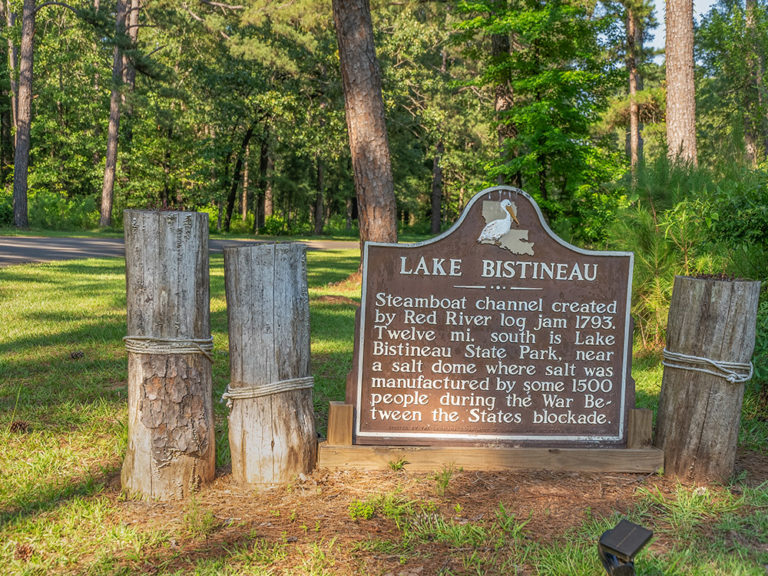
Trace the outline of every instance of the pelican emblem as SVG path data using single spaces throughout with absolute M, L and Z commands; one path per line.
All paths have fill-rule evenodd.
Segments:
M 521 229 L 517 215 L 518 211 L 516 204 L 507 198 L 497 202 L 487 201 L 483 203 L 483 214 L 486 224 L 477 240 L 481 244 L 490 244 L 509 251 L 518 255 L 534 255 L 534 243 L 528 241 L 528 230 Z M 497 218 L 500 210 L 505 215 L 501 218 Z M 517 225 L 513 230 L 512 221 Z
M 508 198 L 501 201 L 500 206 L 505 215 L 503 218 L 491 221 L 484 228 L 478 238 L 478 242 L 483 243 L 492 243 L 498 245 L 501 238 L 509 232 L 511 228 L 511 224 L 513 220 L 519 227 L 519 222 L 516 213 L 516 207 Z

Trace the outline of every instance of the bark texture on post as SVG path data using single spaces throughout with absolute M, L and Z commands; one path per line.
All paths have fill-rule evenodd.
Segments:
M 124 214 L 126 257 L 129 441 L 121 476 L 123 488 L 131 493 L 154 499 L 166 500 L 184 497 L 203 483 L 213 480 L 215 471 L 215 449 L 212 401 L 212 374 L 210 356 L 205 350 L 210 349 L 210 335 L 208 237 L 208 218 L 206 214 L 185 212 L 152 212 L 126 210 Z
M 310 472 L 315 465 L 317 445 L 313 408 L 310 369 L 309 303 L 306 273 L 306 248 L 299 244 L 264 244 L 224 249 L 225 278 L 229 328 L 231 382 L 227 393 L 230 398 L 229 433 L 233 477 L 241 484 L 271 484 L 288 482 L 297 474 Z
M 722 377 L 700 371 L 668 366 L 675 364 L 715 371 L 713 366 L 670 359 L 665 352 L 666 359 L 658 411 L 656 445 L 665 451 L 665 472 L 689 481 L 726 481 L 733 472 L 744 387 L 743 383 L 733 383 Z M 676 277 L 669 314 L 666 350 L 671 353 L 706 358 L 719 362 L 749 363 L 754 349 L 756 317 L 760 282 L 719 280 Z

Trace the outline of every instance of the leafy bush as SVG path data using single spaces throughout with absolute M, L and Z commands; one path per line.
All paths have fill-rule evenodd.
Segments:
M 357 499 L 350 502 L 348 509 L 350 518 L 354 520 L 360 519 L 369 520 L 374 516 L 376 507 L 374 503 L 368 500 L 362 501 Z
M 755 349 L 753 357 L 754 370 L 753 385 L 761 388 L 768 401 L 768 287 L 762 293 L 757 316 L 756 339 Z
M 265 224 L 260 229 L 261 234 L 272 236 L 281 235 L 287 233 L 287 223 L 282 217 L 275 215 L 265 218 Z
M 768 173 L 761 170 L 752 171 L 733 168 L 730 173 L 725 175 L 714 192 L 710 196 L 708 209 L 704 214 L 713 239 L 732 242 L 739 241 L 751 244 L 768 244 L 768 205 L 765 200 L 768 196 Z
M 30 190 L 29 195 L 29 221 L 32 226 L 48 229 L 88 229 L 98 227 L 99 215 L 99 209 L 95 199 L 91 197 L 82 197 L 68 198 L 60 194 L 42 190 Z
M 9 226 L 13 224 L 13 208 L 12 191 L 3 188 L 0 192 L 0 226 Z
M 636 205 L 623 213 L 609 232 L 609 242 L 613 248 L 635 252 L 632 294 L 632 314 L 635 318 L 643 346 L 647 348 L 660 348 L 664 343 L 667 316 L 675 274 L 678 272 L 677 255 L 674 244 L 664 233 L 655 214 L 641 205 Z
M 196 207 L 196 211 L 208 214 L 209 217 L 208 220 L 209 233 L 213 233 L 218 232 L 218 208 L 214 205 L 208 204 L 210 205 L 200 206 Z

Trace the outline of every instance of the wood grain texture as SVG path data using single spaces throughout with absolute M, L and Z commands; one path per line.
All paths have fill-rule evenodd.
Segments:
M 655 444 L 665 451 L 665 471 L 687 481 L 727 481 L 734 468 L 744 385 L 731 383 L 721 377 L 683 369 L 665 367 L 659 401 Z M 756 315 L 760 282 L 716 280 L 676 277 L 674 285 L 667 330 L 667 350 L 722 361 L 748 363 L 754 350 Z
M 640 449 L 584 449 L 452 447 L 383 447 L 358 445 L 350 446 L 331 446 L 324 442 L 320 444 L 318 455 L 318 467 L 334 469 L 387 470 L 391 462 L 404 460 L 406 469 L 415 472 L 431 472 L 452 464 L 465 470 L 503 471 L 508 470 L 538 470 L 588 472 L 654 473 L 663 467 L 663 451 L 654 448 Z
M 215 471 L 215 449 L 212 401 L 211 362 L 202 354 L 148 354 L 128 352 L 129 440 L 121 475 L 123 487 L 129 493 L 152 499 L 166 500 L 184 497 L 204 483 L 213 479 Z M 127 323 L 129 337 L 204 339 L 210 337 L 208 239 L 207 214 L 185 212 L 150 212 L 126 210 L 124 216 L 126 259 Z
M 628 411 L 628 421 L 627 448 L 645 448 L 653 445 L 653 432 L 652 428 L 653 414 L 652 410 L 646 409 L 633 409 Z
M 306 249 L 303 245 L 286 243 L 237 247 L 224 249 L 226 291 L 229 325 L 231 389 L 258 388 L 280 381 L 310 376 L 309 304 L 306 274 Z M 311 388 L 283 392 L 259 397 L 234 400 L 229 416 L 229 434 L 233 477 L 240 483 L 260 485 L 289 482 L 296 474 L 309 472 L 315 466 L 317 442 Z
M 352 445 L 353 441 L 354 406 L 350 404 L 346 404 L 342 402 L 330 402 L 328 418 L 327 441 L 329 445 L 347 446 Z

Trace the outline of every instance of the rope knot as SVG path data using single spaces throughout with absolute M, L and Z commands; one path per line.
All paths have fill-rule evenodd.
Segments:
M 314 387 L 314 378 L 310 376 L 283 380 L 264 385 L 256 386 L 249 385 L 239 382 L 231 382 L 222 396 L 221 401 L 226 401 L 229 409 L 233 408 L 233 400 L 256 398 L 294 390 L 309 389 Z M 236 383 L 235 387 L 231 386 Z
M 148 336 L 127 336 L 123 338 L 127 351 L 140 354 L 193 354 L 198 353 L 204 355 L 212 364 L 213 358 L 210 353 L 213 349 L 213 337 L 201 339 L 177 338 L 160 338 Z
M 751 362 L 747 363 L 714 360 L 709 358 L 669 351 L 665 348 L 663 351 L 663 359 L 662 366 L 704 373 L 723 378 L 730 383 L 736 384 L 743 383 L 751 379 L 754 369 Z

